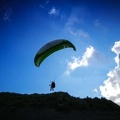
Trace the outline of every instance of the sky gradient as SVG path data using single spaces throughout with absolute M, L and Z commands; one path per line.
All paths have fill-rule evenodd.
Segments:
M 0 66 L 0 92 L 12 92 L 32 94 L 33 93 L 50 93 L 49 87 L 50 81 L 55 80 L 56 84 L 55 92 L 62 91 L 67 92 L 71 95 L 77 97 L 104 97 L 120 105 L 120 29 L 120 1 L 118 0 L 0 0 Z M 67 39 L 73 43 L 76 47 L 76 52 L 68 48 L 57 52 L 48 57 L 41 65 L 39 68 L 34 65 L 34 58 L 36 53 L 42 46 L 48 42 L 62 38 Z

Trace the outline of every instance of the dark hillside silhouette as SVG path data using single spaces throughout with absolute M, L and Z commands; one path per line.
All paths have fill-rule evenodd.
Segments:
M 94 99 L 88 97 L 83 99 L 74 97 L 69 95 L 68 93 L 62 92 L 56 92 L 48 94 L 29 94 L 31 95 L 25 94 L 21 94 L 5 92 L 1 92 L 3 93 L 0 93 L 0 120 L 9 120 L 7 119 L 14 120 L 60 120 L 106 120 L 120 120 L 120 106 L 119 106 L 111 101 L 104 98 L 98 99 L 100 98 L 92 98 Z

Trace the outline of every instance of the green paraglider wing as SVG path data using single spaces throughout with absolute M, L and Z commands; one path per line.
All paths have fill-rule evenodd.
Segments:
M 36 54 L 34 60 L 34 62 L 37 67 L 41 66 L 40 65 L 43 61 L 45 59 L 50 55 L 55 52 L 62 49 L 67 48 L 74 48 L 72 49 L 76 51 L 76 49 L 74 45 L 69 41 L 65 39 L 57 39 L 59 40 L 55 40 L 50 42 L 46 44 L 42 47 L 40 49 Z

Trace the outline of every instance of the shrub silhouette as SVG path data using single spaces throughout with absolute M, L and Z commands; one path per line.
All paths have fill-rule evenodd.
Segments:
M 80 113 L 81 116 L 91 115 L 92 110 L 97 115 L 100 117 L 104 115 L 103 114 L 104 112 L 107 119 L 107 117 L 112 118 L 108 120 L 114 119 L 118 120 L 120 119 L 120 106 L 119 106 L 111 101 L 104 98 L 100 98 L 94 97 L 96 98 L 90 98 L 88 97 L 83 99 L 74 97 L 69 95 L 68 93 L 62 92 L 56 92 L 49 94 L 36 94 L 38 93 L 27 95 L 29 94 L 21 94 L 5 92 L 1 92 L 3 93 L 0 93 L 0 120 L 7 120 L 11 118 L 11 119 L 24 120 L 30 119 L 32 120 L 32 116 L 35 120 L 36 115 L 38 117 L 48 114 L 52 119 L 53 115 L 51 115 L 52 112 L 52 114 L 56 113 L 56 117 L 59 112 L 62 112 L 64 115 L 64 112 L 66 112 L 70 115 L 76 116 L 73 114 L 77 113 L 78 117 Z M 29 118 L 27 117 L 31 116 L 31 118 Z M 58 118 L 55 118 L 55 119 L 56 120 Z M 19 118 L 17 117 L 18 115 L 19 117 Z M 44 120 L 46 119 L 44 118 L 43 118 Z M 38 119 L 37 117 L 36 120 Z M 44 112 L 45 110 L 45 114 Z M 116 118 L 117 115 L 117 119 Z

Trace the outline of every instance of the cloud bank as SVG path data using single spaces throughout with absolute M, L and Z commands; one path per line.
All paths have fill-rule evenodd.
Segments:
M 110 73 L 107 74 L 108 78 L 108 79 L 104 81 L 104 85 L 102 86 L 100 86 L 101 95 L 110 100 L 111 100 L 119 105 L 120 105 L 120 41 L 119 41 L 115 42 L 115 43 L 111 50 L 115 53 L 116 53 L 116 57 L 114 59 L 117 65 L 115 68 L 108 72 Z

